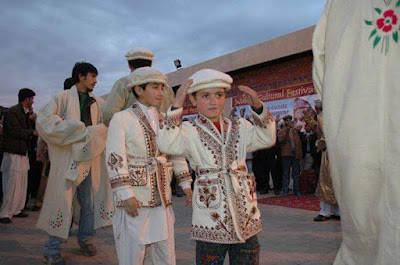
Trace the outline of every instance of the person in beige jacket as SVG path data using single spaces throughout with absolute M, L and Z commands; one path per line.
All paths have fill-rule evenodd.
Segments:
M 119 112 L 128 108 L 131 107 L 136 100 L 130 88 L 126 88 L 129 82 L 129 75 L 123 77 L 116 81 L 113 87 L 108 95 L 107 99 L 102 107 L 103 117 L 104 123 L 108 126 L 110 121 L 115 113 Z M 153 52 L 145 48 L 135 48 L 125 54 L 128 64 L 130 71 L 132 72 L 136 69 L 143 67 L 151 67 L 154 55 Z M 174 93 L 171 87 L 167 83 L 163 92 L 163 100 L 161 104 L 158 108 L 158 110 L 165 113 L 170 104 L 172 104 L 174 97 Z

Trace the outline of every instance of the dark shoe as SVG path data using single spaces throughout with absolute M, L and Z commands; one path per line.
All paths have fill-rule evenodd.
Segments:
M 84 252 L 85 255 L 88 256 L 95 256 L 97 254 L 97 250 L 95 246 L 93 244 L 89 244 L 81 245 L 80 243 L 80 246 Z
M 279 190 L 274 190 L 274 194 L 278 196 L 281 194 Z
M 29 216 L 29 214 L 27 214 L 22 211 L 22 212 L 18 214 L 13 216 L 13 217 L 20 218 L 25 218 Z
M 335 215 L 331 215 L 330 218 L 335 220 L 339 220 L 340 221 L 341 220 L 341 216 Z
M 287 193 L 282 193 L 282 197 L 287 197 L 288 196 Z
M 302 196 L 300 192 L 295 192 L 295 196 L 299 197 L 303 197 Z
M 11 219 L 7 217 L 3 218 L 0 218 L 0 223 L 7 224 L 12 223 Z
M 46 261 L 44 262 L 48 265 L 64 265 L 66 264 L 64 260 L 60 254 L 57 254 L 53 255 L 45 256 Z
M 259 193 L 263 195 L 264 194 L 268 194 L 268 190 L 266 189 L 264 189 L 259 192 Z
M 330 219 L 330 217 L 327 217 L 322 215 L 318 215 L 318 216 L 314 218 L 315 223 L 316 222 L 320 222 L 325 221 Z
M 37 206 L 34 206 L 30 208 L 30 211 L 39 211 L 41 208 Z

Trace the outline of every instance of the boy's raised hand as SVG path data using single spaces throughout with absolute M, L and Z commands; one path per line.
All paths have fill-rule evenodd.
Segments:
M 173 104 L 173 107 L 176 108 L 181 108 L 183 105 L 185 101 L 189 87 L 193 84 L 193 80 L 192 79 L 188 79 L 180 86 L 176 93 L 175 100 Z
M 263 104 L 259 97 L 258 93 L 249 87 L 247 86 L 239 85 L 238 87 L 239 91 L 243 92 L 244 93 L 246 98 L 247 98 L 247 103 L 254 109 L 259 109 L 264 106 L 263 105 Z

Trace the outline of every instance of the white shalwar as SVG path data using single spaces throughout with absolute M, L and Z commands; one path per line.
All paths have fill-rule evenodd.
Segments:
M 19 214 L 24 209 L 26 198 L 28 178 L 29 162 L 28 156 L 24 156 L 15 154 L 7 153 L 7 152 L 3 154 L 3 159 L 1 167 L 1 171 L 3 172 L 2 181 L 3 189 L 4 193 L 2 206 L 0 212 L 0 218 L 11 218 L 15 215 Z
M 324 134 L 326 138 L 333 184 L 341 215 L 343 235 L 342 243 L 334 264 L 359 265 L 400 264 L 400 103 L 400 45 L 399 41 L 400 29 L 400 0 L 328 0 L 322 17 L 315 30 L 313 42 L 314 63 L 313 76 L 316 87 L 321 94 L 324 107 Z

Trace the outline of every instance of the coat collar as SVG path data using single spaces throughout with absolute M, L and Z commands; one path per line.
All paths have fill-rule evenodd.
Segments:
M 134 103 L 131 108 L 134 115 L 138 118 L 139 122 L 143 124 L 146 129 L 154 136 L 156 136 L 156 134 L 153 129 L 147 117 L 144 113 L 140 106 L 136 103 Z
M 219 121 L 221 125 L 221 132 L 217 129 L 213 122 L 211 122 L 208 118 L 201 114 L 198 114 L 197 118 L 196 119 L 196 124 L 205 129 L 205 131 L 221 144 L 224 145 L 227 143 L 228 138 L 231 127 L 231 122 L 229 119 L 225 118 L 222 116 L 220 116 Z

